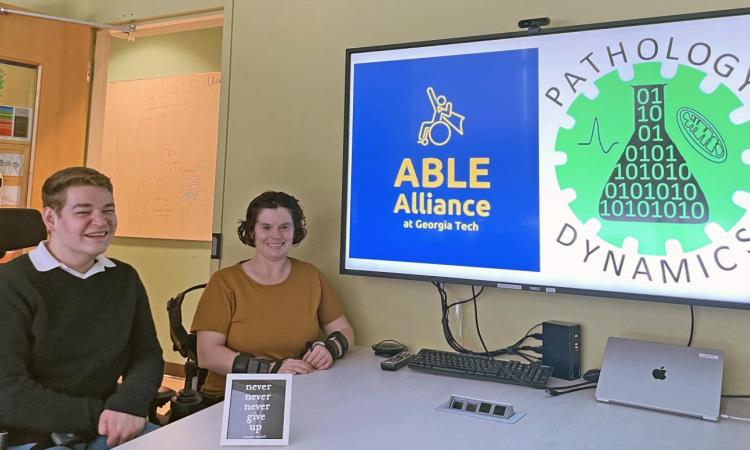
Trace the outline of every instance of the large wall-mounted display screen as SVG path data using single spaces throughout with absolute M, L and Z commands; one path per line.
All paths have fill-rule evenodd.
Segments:
M 746 308 L 750 306 L 750 80 L 750 9 L 703 14 L 452 40 L 347 50 L 341 273 L 488 285 L 510 288 Z

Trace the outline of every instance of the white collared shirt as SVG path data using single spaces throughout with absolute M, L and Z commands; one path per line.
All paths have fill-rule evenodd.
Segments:
M 29 253 L 29 257 L 36 270 L 40 272 L 44 272 L 52 270 L 59 267 L 63 270 L 81 279 L 85 279 L 103 271 L 107 268 L 116 266 L 114 262 L 103 255 L 96 256 L 94 265 L 85 273 L 81 273 L 67 266 L 55 258 L 49 251 L 46 246 L 45 241 L 41 241 L 36 248 Z

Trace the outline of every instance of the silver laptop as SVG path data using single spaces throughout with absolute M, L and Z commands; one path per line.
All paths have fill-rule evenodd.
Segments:
M 672 345 L 614 337 L 610 337 L 607 344 L 602 367 L 596 391 L 596 397 L 598 401 L 622 404 L 699 417 L 706 420 L 717 421 L 719 417 L 723 371 L 723 353 L 718 350 Z

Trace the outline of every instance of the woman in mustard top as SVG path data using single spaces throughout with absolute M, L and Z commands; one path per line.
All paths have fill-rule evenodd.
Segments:
M 312 264 L 289 257 L 289 251 L 303 240 L 306 234 L 304 214 L 296 198 L 282 192 L 264 192 L 249 204 L 245 218 L 238 227 L 238 236 L 243 243 L 257 250 L 252 258 L 218 271 L 211 278 L 200 300 L 192 326 L 198 337 L 198 358 L 200 366 L 210 371 L 202 389 L 208 399 L 221 397 L 224 393 L 225 375 L 231 372 L 304 374 L 331 367 L 335 359 L 342 357 L 354 341 L 354 332 L 345 315 L 339 298 L 320 271 Z

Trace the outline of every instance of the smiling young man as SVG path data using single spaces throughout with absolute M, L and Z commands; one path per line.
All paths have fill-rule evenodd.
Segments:
M 50 236 L 32 251 L 0 267 L 0 421 L 0 431 L 9 430 L 10 450 L 30 449 L 36 442 L 42 449 L 51 444 L 51 433 L 72 433 L 81 438 L 87 450 L 104 449 L 126 442 L 149 430 L 145 417 L 162 379 L 163 362 L 145 290 L 135 270 L 129 265 L 103 256 L 113 237 L 117 224 L 112 185 L 108 177 L 90 168 L 74 167 L 59 171 L 46 180 L 42 189 L 44 211 L 42 215 Z

